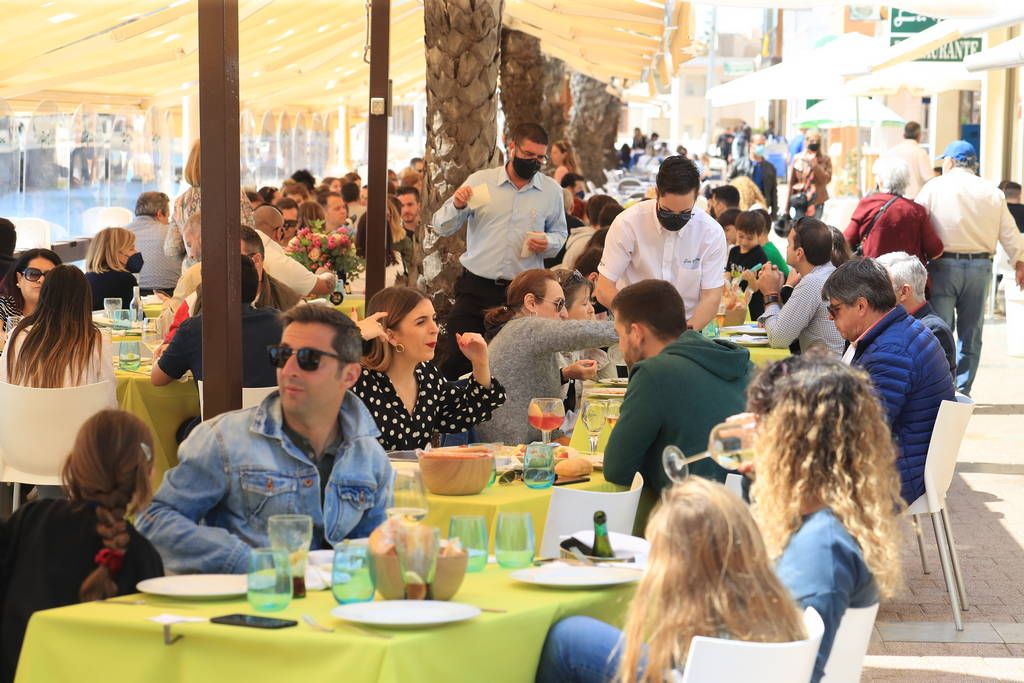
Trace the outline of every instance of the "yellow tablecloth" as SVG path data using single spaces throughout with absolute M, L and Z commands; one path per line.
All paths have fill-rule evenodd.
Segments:
M 492 550 L 498 512 L 530 512 L 533 522 L 537 547 L 540 547 L 549 504 L 553 487 L 546 489 L 530 489 L 519 481 L 508 485 L 500 485 L 496 483 L 479 494 L 470 496 L 448 496 L 428 495 L 429 511 L 424 523 L 441 529 L 442 536 L 446 538 L 451 515 L 481 515 L 485 517 L 489 528 Z M 593 491 L 619 491 L 623 488 L 606 482 L 600 472 L 593 472 L 589 482 L 569 485 L 570 487 Z
M 145 317 L 150 318 L 157 318 L 161 315 L 162 309 L 162 304 L 159 303 L 155 304 L 148 304 L 144 305 L 144 313 Z
M 155 447 L 153 477 L 154 485 L 159 485 L 166 471 L 177 464 L 177 447 L 175 435 L 180 424 L 187 418 L 199 415 L 199 400 L 196 382 L 192 380 L 174 382 L 162 387 L 154 387 L 149 380 L 149 366 L 143 365 L 139 371 L 116 370 L 117 396 L 119 407 L 138 416 L 153 430 Z
M 512 582 L 507 571 L 491 564 L 483 573 L 468 574 L 454 600 L 482 607 L 505 609 L 507 613 L 484 613 L 470 621 L 432 628 L 387 631 L 394 639 L 386 640 L 364 635 L 329 614 L 335 603 L 328 591 L 312 593 L 282 611 L 267 615 L 300 621 L 298 626 L 275 631 L 203 623 L 175 624 L 171 631 L 184 637 L 169 647 L 163 643 L 162 626 L 146 619 L 164 612 L 193 617 L 208 617 L 237 613 L 255 613 L 244 600 L 186 603 L 146 596 L 144 606 L 90 603 L 35 613 L 29 624 L 17 672 L 16 683 L 143 681 L 147 683 L 303 682 L 458 683 L 520 683 L 533 680 L 547 630 L 557 621 L 571 615 L 588 615 L 621 626 L 634 586 L 596 590 L 551 590 Z M 317 632 L 300 620 L 303 614 L 311 614 L 319 623 L 335 628 L 334 633 Z
M 351 317 L 353 310 L 357 313 L 360 320 L 365 317 L 365 312 L 366 300 L 364 295 L 347 295 L 342 303 L 335 306 L 336 309 Z

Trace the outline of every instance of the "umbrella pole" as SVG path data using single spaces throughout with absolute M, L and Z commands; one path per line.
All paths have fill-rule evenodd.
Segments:
M 861 166 L 862 162 L 861 130 L 859 99 L 859 94 L 855 98 L 856 148 L 856 152 L 855 156 L 856 162 L 856 179 L 858 198 L 863 198 L 863 182 Z

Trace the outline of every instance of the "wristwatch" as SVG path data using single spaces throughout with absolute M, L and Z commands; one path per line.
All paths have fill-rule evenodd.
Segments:
M 768 304 L 777 303 L 776 304 L 780 302 L 780 296 L 777 292 L 773 294 L 768 294 L 764 296 L 764 302 L 766 305 Z

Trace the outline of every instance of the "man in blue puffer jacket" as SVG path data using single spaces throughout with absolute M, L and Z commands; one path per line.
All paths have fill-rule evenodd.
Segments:
M 954 391 L 948 365 L 940 343 L 928 328 L 908 314 L 902 306 L 898 306 L 887 270 L 872 259 L 867 258 L 842 264 L 827 280 L 822 290 L 823 299 L 827 301 L 829 313 L 840 333 L 850 344 L 844 359 L 868 372 L 888 415 L 890 428 L 899 453 L 897 463 L 900 472 L 902 497 L 909 504 L 923 494 L 925 461 L 936 417 L 942 400 L 954 400 Z

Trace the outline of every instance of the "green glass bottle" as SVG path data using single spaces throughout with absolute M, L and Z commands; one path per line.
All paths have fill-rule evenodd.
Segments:
M 606 513 L 599 510 L 594 513 L 594 540 L 592 554 L 593 557 L 602 558 L 613 558 L 614 554 L 610 542 L 607 530 Z

